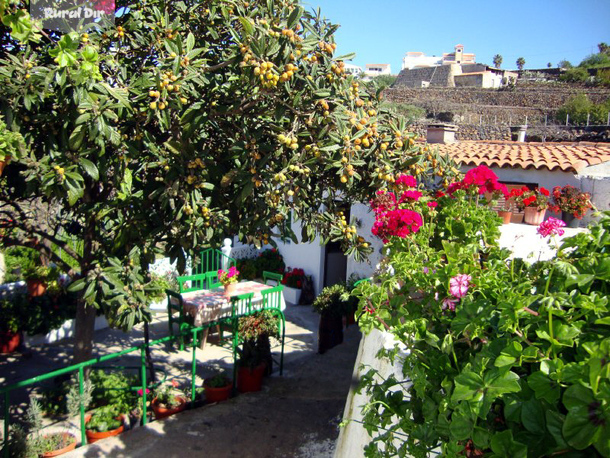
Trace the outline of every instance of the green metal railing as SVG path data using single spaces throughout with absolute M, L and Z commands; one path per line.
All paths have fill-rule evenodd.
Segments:
M 204 326 L 182 329 L 176 334 L 136 346 L 114 353 L 106 355 L 24 380 L 8 386 L 0 388 L 0 397 L 4 397 L 4 423 L 3 458 L 9 458 L 10 408 L 10 393 L 15 390 L 48 380 L 61 375 L 78 372 L 78 377 L 80 400 L 80 417 L 81 445 L 86 445 L 85 420 L 85 407 L 82 403 L 82 396 L 84 392 L 84 372 L 85 368 L 116 359 L 130 353 L 140 351 L 140 372 L 141 386 L 134 387 L 134 389 L 141 388 L 143 409 L 142 424 L 146 425 L 148 421 L 147 416 L 147 397 L 146 390 L 148 386 L 146 368 L 146 348 L 183 338 L 191 332 L 192 336 L 191 346 L 192 350 L 191 373 L 191 406 L 194 402 L 196 394 L 196 352 L 199 345 L 197 338 L 198 333 L 219 323 L 221 321 L 207 322 Z M 233 329 L 237 329 L 236 321 L 239 317 L 250 315 L 263 309 L 252 307 L 236 316 L 235 311 L 230 318 L 234 324 Z M 261 306 L 266 309 L 275 311 L 281 321 L 282 328 L 285 329 L 285 317 L 280 308 L 265 306 L 265 300 Z M 280 372 L 282 376 L 284 334 L 282 332 L 282 350 Z M 234 342 L 238 337 L 234 335 Z
M 126 349 L 118 352 L 103 356 L 27 379 L 5 387 L 0 388 L 0 394 L 4 399 L 4 423 L 3 458 L 9 458 L 10 408 L 10 393 L 15 390 L 45 381 L 61 375 L 78 372 L 79 393 L 81 397 L 80 412 L 81 445 L 86 445 L 85 422 L 85 407 L 82 403 L 82 396 L 84 392 L 84 369 L 140 350 L 140 371 L 143 411 L 142 424 L 146 425 L 148 421 L 147 416 L 147 397 L 146 390 L 147 386 L 146 361 L 146 348 L 180 338 L 192 332 L 191 394 L 191 401 L 195 402 L 196 388 L 196 365 L 197 333 L 208 327 L 207 323 L 205 326 L 190 329 L 173 336 L 165 337 L 151 342 Z

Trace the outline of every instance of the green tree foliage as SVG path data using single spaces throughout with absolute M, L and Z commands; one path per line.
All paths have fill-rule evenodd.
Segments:
M 503 61 L 503 57 L 499 54 L 495 54 L 497 55 L 494 55 L 493 60 L 494 67 L 499 68 L 500 68 Z
M 526 63 L 524 58 L 523 57 L 519 57 L 516 62 L 516 65 L 519 70 L 523 70 L 525 63 Z
M 557 67 L 560 68 L 570 69 L 574 66 L 569 61 L 564 59 L 558 62 Z
M 588 81 L 590 77 L 589 73 L 585 68 L 579 67 L 575 67 L 573 68 L 569 68 L 565 73 L 560 76 L 560 80 L 565 82 L 578 83 L 576 82 L 584 83 Z
M 587 117 L 589 117 L 589 123 L 601 125 L 607 123 L 607 116 L 610 109 L 610 99 L 600 104 L 595 104 L 589 100 L 586 94 L 580 94 L 568 100 L 557 112 L 556 118 L 559 123 L 564 123 L 568 114 L 570 124 L 579 125 L 583 125 L 587 123 Z
M 610 67 L 610 54 L 606 53 L 598 53 L 596 54 L 592 54 L 583 59 L 579 65 L 579 67 L 586 68 Z
M 2 2 L 4 45 L 0 51 L 0 109 L 10 130 L 23 135 L 29 152 L 7 166 L 0 190 L 0 226 L 4 233 L 3 244 L 35 247 L 74 275 L 73 290 L 81 292 L 76 323 L 77 360 L 90 356 L 95 309 L 101 309 L 112 324 L 127 330 L 140 321 L 148 319 L 147 299 L 151 289 L 147 268 L 160 250 L 184 267 L 186 255 L 208 246 L 218 246 L 223 238 L 234 233 L 252 244 L 273 243 L 273 234 L 295 238 L 283 221 L 290 211 L 304 223 L 303 241 L 312 240 L 315 235 L 339 241 L 350 255 L 361 256 L 370 250 L 364 239 L 342 225 L 334 196 L 340 194 L 345 201 L 367 201 L 381 183 L 394 180 L 395 171 L 410 167 L 427 172 L 424 162 L 434 159 L 439 167 L 447 166 L 443 159 L 422 157 L 404 121 L 377 107 L 378 97 L 345 73 L 343 61 L 351 56 L 334 57 L 336 26 L 305 10 L 294 0 L 174 1 L 121 2 L 127 7 L 111 29 L 80 34 L 39 33 L 32 25 L 24 4 Z M 75 260 L 79 268 L 74 270 L 49 247 L 54 244 Z M 82 250 L 74 250 L 65 241 L 66 231 L 82 241 Z

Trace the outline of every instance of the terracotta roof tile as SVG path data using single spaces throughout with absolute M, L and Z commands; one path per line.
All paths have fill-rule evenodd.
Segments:
M 458 163 L 477 166 L 483 164 L 489 166 L 519 168 L 527 169 L 532 168 L 538 169 L 559 170 L 566 172 L 578 172 L 589 166 L 599 164 L 610 160 L 610 144 L 586 142 L 574 143 L 547 143 L 495 141 L 463 141 L 454 143 L 430 145 L 438 148 L 441 153 L 447 154 Z

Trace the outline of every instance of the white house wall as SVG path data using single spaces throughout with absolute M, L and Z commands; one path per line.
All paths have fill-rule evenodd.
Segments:
M 351 208 L 351 218 L 358 221 L 357 229 L 358 235 L 363 237 L 370 244 L 373 249 L 373 253 L 369 256 L 367 261 L 361 262 L 357 262 L 351 257 L 348 258 L 347 275 L 348 280 L 351 275 L 356 275 L 360 278 L 367 278 L 372 276 L 376 265 L 381 261 L 383 244 L 379 238 L 373 236 L 371 231 L 374 221 L 374 215 L 369 206 L 362 204 L 354 204 Z

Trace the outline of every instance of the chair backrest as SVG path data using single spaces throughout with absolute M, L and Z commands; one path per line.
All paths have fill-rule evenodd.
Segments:
M 245 293 L 240 295 L 232 296 L 231 298 L 232 312 L 232 316 L 240 316 L 247 315 L 252 313 L 252 299 L 255 293 L 251 292 L 252 293 Z
M 211 290 L 219 287 L 223 284 L 219 281 L 217 271 L 210 271 L 205 273 L 206 282 L 206 289 Z
M 263 307 L 263 309 L 267 309 L 274 308 L 281 309 L 282 293 L 284 286 L 280 285 L 275 287 L 267 289 L 261 291 Z
M 165 290 L 168 298 L 168 311 L 170 314 L 174 310 L 182 312 L 182 296 L 174 291 L 170 290 Z
M 283 275 L 278 273 L 263 271 L 263 282 L 268 285 L 271 284 L 267 281 L 270 280 L 275 285 L 280 285 L 282 280 L 283 280 Z
M 179 285 L 179 292 L 182 293 L 193 291 L 201 290 L 206 288 L 206 278 L 205 274 L 197 274 L 193 275 L 183 276 L 176 277 Z

